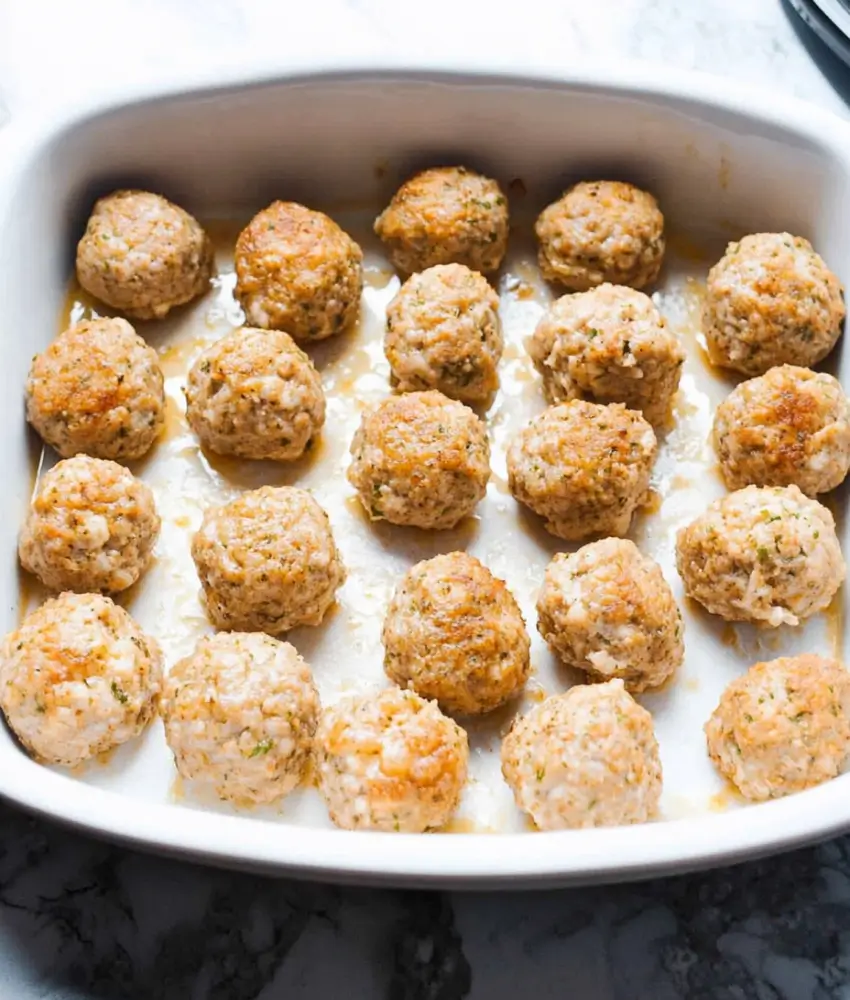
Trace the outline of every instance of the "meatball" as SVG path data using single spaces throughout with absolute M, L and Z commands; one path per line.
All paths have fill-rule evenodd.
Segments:
M 607 282 L 640 289 L 654 282 L 660 271 L 665 251 L 664 218 L 653 196 L 627 183 L 607 181 L 580 182 L 566 191 L 560 199 L 547 207 L 536 220 L 535 231 L 539 244 L 539 265 L 544 278 L 574 291 L 584 291 Z
M 100 458 L 131 460 L 141 457 L 150 449 L 164 426 L 165 404 L 163 376 L 155 350 L 146 344 L 124 319 L 97 319 L 78 323 L 61 333 L 32 363 L 26 385 L 27 419 L 44 440 L 64 458 L 83 452 Z
M 677 566 L 687 594 L 710 612 L 730 621 L 746 621 L 774 627 L 784 624 L 798 625 L 800 621 L 826 608 L 846 576 L 832 514 L 818 502 L 804 496 L 796 486 L 769 488 L 749 486 L 713 502 L 702 515 L 678 533 L 676 546 Z
M 384 347 L 396 388 L 401 392 L 436 389 L 453 399 L 469 402 L 485 402 L 499 387 L 497 367 L 502 354 L 503 342 L 498 310 L 499 298 L 485 278 L 461 264 L 437 265 L 409 278 L 388 306 Z
M 235 292 L 250 325 L 264 329 L 284 330 L 297 340 L 317 341 L 348 330 L 358 318 L 363 281 L 361 248 L 331 219 L 322 213 L 291 202 L 276 201 L 255 216 L 238 237 L 235 252 L 236 287 Z
M 345 578 L 345 570 L 334 542 L 327 514 L 308 492 L 295 487 L 265 487 L 244 493 L 222 507 L 208 509 L 192 542 L 192 554 L 205 595 L 209 617 L 217 628 L 281 633 L 300 625 L 319 625 Z
M 584 671 L 594 680 L 622 679 L 629 691 L 638 692 L 662 685 L 682 663 L 684 655 L 682 616 L 660 568 L 652 559 L 642 555 L 631 540 L 608 538 L 586 545 L 573 554 L 556 554 L 547 568 L 544 585 L 537 602 L 539 632 L 555 654 L 567 665 Z
M 387 248 L 394 267 L 404 274 L 412 274 L 440 264 L 459 263 L 480 272 L 487 273 L 498 270 L 506 251 L 509 230 L 508 203 L 496 181 L 462 167 L 439 167 L 425 170 L 405 182 L 394 195 L 390 203 L 375 221 L 374 230 Z
M 702 313 L 702 324 L 710 359 L 714 364 L 750 375 L 761 375 L 774 366 L 788 364 L 809 367 L 823 359 L 833 348 L 840 335 L 845 312 L 841 283 L 807 240 L 784 233 L 764 233 L 746 236 L 739 242 L 729 244 L 724 257 L 709 271 Z
M 678 338 L 667 327 L 666 322 L 647 295 L 626 287 L 605 284 L 586 292 L 563 296 L 553 304 L 538 325 L 530 343 L 530 354 L 542 376 L 547 399 L 552 403 L 587 396 L 601 403 L 621 402 L 631 409 L 640 410 L 651 423 L 658 424 L 667 417 L 672 399 L 677 390 L 685 355 Z
M 844 480 L 850 468 L 850 404 L 838 381 L 828 374 L 816 373 L 808 369 L 786 365 L 770 369 L 765 375 L 741 383 L 716 410 L 713 431 L 713 439 L 724 480 L 731 490 L 748 485 L 767 486 L 797 485 L 803 492 L 811 495 L 832 490 Z
M 540 830 L 613 826 L 646 822 L 656 816 L 662 788 L 662 769 L 651 716 L 626 691 L 620 679 L 597 685 L 580 685 L 544 701 L 515 722 L 502 744 L 502 771 L 519 808 L 529 815 Z
M 421 832 L 443 826 L 457 809 L 467 775 L 468 743 L 466 733 L 452 720 L 443 715 L 435 702 L 427 701 L 410 691 L 389 688 L 377 694 L 348 697 L 324 711 L 315 740 L 319 788 L 335 825 L 347 829 L 411 832 Z
M 207 291 L 214 267 L 213 247 L 206 233 L 192 216 L 160 195 L 136 190 L 121 190 L 97 200 L 76 253 L 76 274 L 81 287 L 101 301 L 133 318 L 144 319 L 162 319 L 173 308 L 189 302 Z
M 745 798 L 758 802 L 800 791 L 835 777 L 850 753 L 850 675 L 838 662 L 813 655 L 800 655 L 758 663 L 728 685 L 705 728 L 709 755 L 720 773 L 734 784 Z
M 60 462 L 44 476 L 34 496 L 19 539 L 19 556 L 24 569 L 36 575 L 44 585 L 54 590 L 89 591 L 121 591 L 133 585 L 149 565 L 160 526 L 151 489 L 124 467 L 114 462 L 81 455 Z
M 393 595 L 383 627 L 384 665 L 388 677 L 402 687 L 409 687 L 424 698 L 435 699 L 444 711 L 465 715 L 478 715 L 499 707 L 519 693 L 528 677 L 530 644 L 521 612 L 509 589 L 475 558 L 462 552 L 453 552 L 418 563 L 407 573 Z
M 348 470 L 348 479 L 357 490 L 363 505 L 372 520 L 384 518 L 394 524 L 437 530 L 451 528 L 471 513 L 485 493 L 489 475 L 489 443 L 484 424 L 469 408 L 433 390 L 387 398 L 365 412 L 351 445 L 352 462 Z
M 302 780 L 310 759 L 320 711 L 319 696 L 309 667 L 292 645 L 262 634 L 232 632 L 203 637 L 192 654 L 173 666 L 166 679 L 160 708 L 165 727 L 166 738 L 181 776 L 212 788 L 219 797 L 241 805 L 270 803 L 290 793 Z
M 651 470 L 657 450 L 656 438 L 651 426 L 640 414 L 619 404 L 603 405 L 575 400 L 550 407 L 534 419 L 511 440 L 507 454 L 509 488 L 514 497 L 544 519 L 546 529 L 555 536 L 572 541 L 598 534 L 622 535 L 628 531 L 634 511 L 647 500 Z
M 0 705 L 12 730 L 27 750 L 40 761 L 73 767 L 93 756 L 124 743 L 141 733 L 154 713 L 161 685 L 161 655 L 156 643 L 145 635 L 128 613 L 102 595 L 64 593 L 48 601 L 26 617 L 20 628 L 6 636 L 0 648 Z
M 186 390 L 187 420 L 205 448 L 214 453 L 250 459 L 293 460 L 299 458 L 318 435 L 325 418 L 325 398 L 320 378 L 310 359 L 285 332 L 244 328 L 235 331 L 216 342 L 199 356 L 189 373 Z

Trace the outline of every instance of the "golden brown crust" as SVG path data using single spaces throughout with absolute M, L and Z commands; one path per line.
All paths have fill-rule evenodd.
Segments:
M 292 202 L 276 201 L 255 216 L 239 235 L 235 249 L 236 297 L 245 311 L 248 325 L 265 329 L 284 330 L 297 340 L 314 341 L 347 331 L 358 319 L 362 287 L 362 250 L 328 215 Z
M 436 389 L 451 398 L 473 403 L 487 401 L 499 386 L 497 367 L 504 347 L 498 312 L 499 297 L 483 276 L 460 264 L 436 265 L 408 279 L 388 306 L 384 347 L 395 387 L 402 392 Z
M 512 438 L 507 455 L 509 487 L 513 496 L 543 518 L 548 532 L 567 540 L 579 540 L 595 534 L 623 535 L 628 529 L 634 512 L 646 499 L 652 465 L 657 451 L 657 442 L 651 426 L 642 415 L 619 404 L 604 405 L 574 400 L 547 409 Z
M 795 366 L 786 365 L 771 369 L 763 376 L 741 383 L 717 409 L 714 422 L 713 438 L 724 479 L 730 490 L 748 485 L 767 486 L 795 485 L 809 495 L 830 491 L 843 481 L 850 466 L 850 404 L 837 380 L 830 375 Z
M 659 274 L 665 252 L 664 219 L 652 195 L 627 183 L 608 181 L 593 181 L 576 184 L 542 212 L 534 226 L 539 244 L 538 260 L 541 272 L 546 279 L 574 291 L 584 291 L 606 282 L 640 289 L 654 282 Z
M 316 754 L 319 788 L 334 824 L 346 829 L 367 829 L 402 832 L 421 832 L 443 826 L 457 808 L 466 779 L 468 763 L 468 742 L 466 734 L 454 721 L 444 716 L 434 702 L 425 701 L 413 692 L 389 688 L 377 694 L 346 698 L 325 710 L 316 737 Z
M 27 418 L 39 433 L 61 456 L 66 458 L 81 452 L 105 459 L 134 459 L 146 454 L 163 427 L 165 402 L 162 374 L 156 352 L 142 340 L 124 319 L 83 320 L 64 331 L 40 354 L 34 358 L 26 384 Z
M 189 372 L 186 388 L 187 420 L 205 448 L 215 453 L 250 459 L 289 461 L 299 458 L 319 434 L 325 418 L 325 398 L 320 377 L 309 357 L 282 331 L 257 330 L 243 327 L 218 340 L 200 355 Z
M 207 291 L 214 268 L 212 243 L 197 221 L 182 209 L 158 194 L 136 190 L 119 190 L 97 201 L 77 249 L 76 270 L 81 286 L 95 297 L 135 319 L 161 319 L 174 307 L 187 303 Z
M 702 314 L 702 325 L 710 358 L 714 364 L 750 375 L 760 375 L 776 365 L 791 364 L 807 367 L 814 365 L 831 351 L 841 333 L 845 310 L 842 295 L 843 285 L 806 239 L 786 233 L 760 233 L 747 236 L 737 243 L 730 243 L 723 257 L 709 272 Z
M 520 610 L 509 589 L 475 558 L 463 552 L 453 552 L 420 562 L 409 571 L 398 586 L 389 605 L 382 632 L 385 672 L 395 683 L 412 688 L 422 697 L 436 699 L 442 710 L 467 716 L 491 711 L 519 693 L 529 673 L 529 640 Z
M 798 792 L 835 777 L 850 751 L 850 674 L 836 661 L 808 654 L 758 663 L 728 685 L 705 728 L 709 754 L 716 767 L 750 800 L 759 801 Z
M 351 445 L 352 460 L 347 477 L 358 491 L 362 503 L 372 519 L 384 518 L 392 523 L 436 530 L 451 528 L 471 512 L 484 495 L 489 477 L 489 443 L 483 422 L 467 407 L 433 390 L 390 397 L 365 412 Z
M 439 167 L 425 170 L 406 181 L 398 190 L 387 207 L 375 221 L 375 232 L 387 247 L 394 266 L 404 274 L 411 274 L 439 264 L 460 263 L 485 274 L 498 269 L 506 251 L 509 227 L 507 201 L 497 182 L 462 167 Z

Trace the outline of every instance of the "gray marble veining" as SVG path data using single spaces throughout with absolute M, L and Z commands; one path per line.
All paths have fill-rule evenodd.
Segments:
M 144 855 L 95 841 L 0 805 L 0 1000 L 202 1000 L 276 1000 L 280 998 L 387 998 L 391 1000 L 499 1000 L 518 997 L 590 1000 L 828 1000 L 850 996 L 850 837 L 788 855 L 719 871 L 632 885 L 541 893 L 447 894 L 347 889 L 217 871 Z M 495 57 L 510 55 L 519 60 L 632 57 L 719 73 L 795 94 L 846 115 L 850 73 L 829 58 L 811 59 L 784 4 L 776 0 L 603 0 L 590 4 L 553 0 L 528 0 L 510 11 L 470 0 L 432 0 L 427 9 L 390 0 L 317 0 L 297 8 L 269 0 L 168 0 L 59 4 L 30 0 L 0 5 L 0 92 L 14 117 L 87 96 L 106 85 L 102 59 L 81 58 L 81 52 L 120 49 L 124 77 L 142 81 L 163 67 L 272 66 L 308 52 L 326 57 L 353 51 L 439 51 L 461 56 L 471 41 Z
M 850 838 L 772 859 L 714 872 L 631 885 L 537 893 L 455 894 L 342 888 L 205 869 L 151 857 L 97 842 L 3 807 L 0 820 L 0 997 L 248 1000 L 301 997 L 377 997 L 395 1000 L 499 1000 L 529 993 L 538 999 L 572 996 L 588 1000 L 740 1000 L 826 1000 L 850 995 Z

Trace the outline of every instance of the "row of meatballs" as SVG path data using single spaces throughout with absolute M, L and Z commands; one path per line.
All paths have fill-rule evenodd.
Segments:
M 574 399 L 553 404 L 512 437 L 507 453 L 508 483 L 513 496 L 541 517 L 550 533 L 572 542 L 596 534 L 626 534 L 633 514 L 646 501 L 658 439 L 646 415 L 657 416 L 669 407 L 669 397 L 657 391 L 639 408 Z M 365 411 L 351 446 L 353 460 L 348 474 L 371 518 L 426 529 L 449 529 L 471 513 L 484 494 L 489 477 L 490 446 L 484 421 L 470 408 L 434 389 L 393 395 Z M 125 460 L 139 457 L 151 447 L 165 422 L 163 378 L 157 355 L 122 318 L 83 321 L 63 332 L 33 361 L 26 387 L 28 419 L 63 457 L 79 454 Z M 318 438 L 325 418 L 325 399 L 319 374 L 308 357 L 285 332 L 240 327 L 205 349 L 192 366 L 185 387 L 187 419 L 205 449 L 218 454 L 286 461 L 300 457 Z M 728 487 L 797 485 L 809 495 L 830 491 L 843 481 L 850 467 L 850 403 L 835 377 L 785 364 L 740 384 L 716 410 L 712 440 Z M 552 312 L 543 319 L 534 338 L 548 338 Z M 92 582 L 88 589 L 122 589 L 107 583 Z M 636 379 L 640 393 L 653 387 L 644 379 Z M 585 295 L 606 295 L 608 285 Z
M 745 487 L 717 500 L 677 535 L 677 564 L 687 594 L 722 619 L 770 626 L 795 625 L 827 607 L 844 579 L 845 565 L 830 510 L 795 487 Z M 307 490 L 265 487 L 244 493 L 224 506 L 208 508 L 192 541 L 192 552 L 204 591 L 208 614 L 216 627 L 282 633 L 300 625 L 319 625 L 345 575 L 327 515 Z M 119 592 L 133 585 L 149 565 L 161 524 L 151 489 L 123 465 L 79 454 L 61 461 L 43 476 L 29 508 L 19 540 L 20 563 L 52 590 Z M 441 462 L 438 476 L 428 463 L 403 465 L 404 489 L 399 485 L 399 463 L 405 461 L 403 441 L 414 430 L 390 419 L 383 404 L 370 414 L 355 437 L 349 475 L 371 515 L 392 517 L 412 509 L 429 513 L 428 525 L 453 523 L 473 506 L 487 479 L 486 438 L 482 433 L 479 480 L 458 477 L 457 465 L 468 460 L 468 438 L 452 452 L 437 450 L 431 462 Z M 630 507 L 611 501 L 604 526 L 588 504 L 566 509 L 576 532 L 619 534 L 629 525 Z M 533 475 L 552 475 L 555 500 L 561 500 L 556 464 L 544 470 L 537 452 L 522 449 L 527 435 L 541 433 L 534 421 L 510 447 Z M 465 406 L 426 394 L 391 398 L 388 402 L 419 402 L 457 409 L 464 419 L 478 420 Z M 387 418 L 385 451 L 377 448 L 368 436 L 368 421 Z M 640 417 L 613 405 L 610 416 L 595 414 L 576 421 L 580 430 L 595 420 Z M 584 482 L 585 493 L 597 497 L 602 471 L 589 464 Z M 397 478 L 387 480 L 383 464 L 389 454 Z M 618 458 L 608 452 L 602 459 L 614 468 Z M 575 438 L 573 454 L 579 452 L 580 438 Z M 572 403 L 565 407 L 584 407 L 592 404 Z
M 572 408 L 554 407 L 529 427 L 508 456 L 513 494 L 542 516 L 550 532 L 572 541 L 594 532 L 622 534 L 643 499 L 656 445 L 651 425 L 663 423 L 679 381 L 684 352 L 650 299 L 632 288 L 607 283 L 557 300 L 540 322 L 529 344 L 550 403 L 573 402 Z M 717 410 L 713 437 L 728 486 L 797 484 L 809 495 L 830 490 L 845 478 L 850 461 L 850 405 L 835 378 L 803 368 L 821 358 L 839 336 L 843 312 L 840 284 L 806 243 L 783 234 L 760 234 L 733 245 L 711 274 L 704 327 L 713 358 L 731 365 L 731 355 L 717 358 L 716 318 L 723 312 L 748 360 L 737 368 L 767 372 L 740 385 Z M 412 275 L 388 308 L 385 347 L 397 389 L 410 392 L 438 390 L 443 396 L 391 401 L 363 424 L 357 440 L 360 458 L 351 472 L 371 516 L 426 528 L 448 528 L 468 514 L 481 495 L 487 444 L 472 414 L 447 404 L 446 398 L 481 403 L 498 385 L 497 366 L 502 347 L 497 295 L 481 275 L 454 261 Z M 156 355 L 121 318 L 83 322 L 64 332 L 33 364 L 27 384 L 27 416 L 43 437 L 64 457 L 81 452 L 114 459 L 136 459 L 150 448 L 163 426 L 164 394 Z M 287 461 L 300 457 L 319 435 L 326 413 L 321 381 L 310 360 L 283 329 L 242 328 L 208 348 L 192 367 L 186 387 L 188 420 L 206 449 L 222 454 Z M 153 229 L 144 245 L 151 261 L 164 236 L 157 231 L 159 196 L 122 191 L 97 204 L 77 257 L 80 280 L 97 294 L 108 297 L 108 289 L 94 286 L 84 264 L 94 239 L 102 253 L 139 263 L 139 212 Z M 248 225 L 237 245 L 237 274 L 245 253 L 245 233 L 266 233 L 283 256 L 279 258 L 264 243 L 263 260 L 290 294 L 301 296 L 280 260 L 294 268 L 319 258 L 330 219 L 297 206 L 277 202 Z M 600 182 L 584 200 L 623 223 L 623 205 L 646 205 L 627 185 L 613 185 L 619 201 Z M 251 321 L 273 326 L 270 307 L 258 314 L 247 307 L 242 277 L 236 290 Z M 310 256 L 301 242 L 287 243 L 294 226 L 300 237 L 318 240 L 316 255 Z M 113 275 L 121 288 L 139 288 L 138 273 Z M 324 308 L 322 298 L 300 297 L 301 313 Z M 429 171 L 409 184 L 440 174 L 444 198 L 453 172 Z M 404 186 L 378 223 L 399 204 L 412 211 Z M 411 466 L 422 464 L 422 490 L 411 484 Z M 726 292 L 738 294 L 738 306 L 719 304 Z M 603 408 L 610 402 L 623 403 L 634 414 Z M 380 459 L 401 445 L 398 463 Z M 307 336 L 290 317 L 286 321 L 295 336 Z M 200 229 L 189 216 L 184 228 L 197 236 Z M 799 310 L 821 308 L 820 320 Z M 161 214 L 183 212 L 166 202 Z M 109 257 L 97 273 L 109 273 Z M 594 474 L 599 489 L 587 489 Z
M 786 362 L 809 366 L 824 358 L 837 340 L 844 312 L 840 282 L 806 240 L 783 233 L 754 235 L 732 245 L 709 276 L 704 326 L 713 361 L 751 375 Z M 347 329 L 357 317 L 362 280 L 360 247 L 326 216 L 294 203 L 276 202 L 253 218 L 236 245 L 237 295 L 251 326 L 286 330 L 298 340 L 318 340 Z M 201 227 L 188 213 L 158 195 L 140 191 L 118 191 L 97 202 L 77 251 L 77 272 L 81 285 L 97 298 L 132 318 L 159 318 L 205 291 L 213 268 L 212 245 Z M 597 181 L 577 183 L 543 211 L 536 222 L 540 270 L 546 279 L 575 293 L 608 283 L 638 289 L 651 285 L 658 277 L 665 253 L 664 218 L 653 196 L 625 182 Z M 422 171 L 400 187 L 374 226 L 401 274 L 412 275 L 440 265 L 459 264 L 486 275 L 497 270 L 503 261 L 510 231 L 507 200 L 497 182 L 461 167 L 442 167 Z
M 342 699 L 322 712 L 311 670 L 292 645 L 260 632 L 222 632 L 202 638 L 192 654 L 174 665 L 163 680 L 160 650 L 124 610 L 102 595 L 65 593 L 41 605 L 0 646 L 0 706 L 21 743 L 40 760 L 72 766 L 138 736 L 158 710 L 180 776 L 240 806 L 277 802 L 304 781 L 314 759 L 316 780 L 333 821 L 343 828 L 418 832 L 445 826 L 459 804 L 467 773 L 467 734 L 452 717 L 488 712 L 518 696 L 529 674 L 529 641 L 521 613 L 509 590 L 477 560 L 459 551 L 414 565 L 396 589 L 383 626 L 384 670 L 397 687 Z M 538 629 L 561 659 L 603 683 L 578 685 L 541 703 L 516 720 L 502 742 L 502 771 L 518 805 L 541 830 L 646 822 L 656 816 L 662 787 L 661 764 L 651 716 L 629 693 L 663 681 L 680 664 L 683 653 L 681 617 L 659 568 L 626 540 L 606 539 L 552 559 L 538 601 Z M 834 777 L 850 752 L 850 677 L 840 664 L 813 655 L 759 663 L 729 685 L 705 727 L 709 754 L 719 770 L 751 801 L 786 795 Z
M 664 219 L 653 197 L 629 184 L 599 181 L 578 183 L 542 212 L 536 226 L 543 277 L 575 294 L 559 298 L 536 333 L 531 348 L 551 401 L 587 396 L 600 402 L 622 402 L 659 423 L 677 386 L 683 357 L 680 346 L 649 298 L 637 290 L 656 281 L 665 250 Z M 504 256 L 509 232 L 507 201 L 496 181 L 453 166 L 423 171 L 403 185 L 374 224 L 397 269 L 409 278 L 389 308 L 385 345 L 393 382 L 401 391 L 435 389 L 464 402 L 485 403 L 498 385 L 497 367 L 503 348 L 497 312 L 498 297 L 482 275 L 497 270 Z M 810 368 L 828 354 L 840 335 L 844 311 L 841 283 L 806 240 L 784 233 L 760 233 L 732 244 L 709 274 L 702 323 L 712 362 L 752 376 L 784 363 Z M 235 249 L 236 293 L 250 327 L 286 331 L 298 342 L 318 340 L 349 329 L 358 316 L 362 283 L 362 252 L 355 242 L 325 215 L 294 203 L 276 202 L 255 216 L 239 236 Z M 157 318 L 206 290 L 212 270 L 212 246 L 198 223 L 180 208 L 149 192 L 119 191 L 97 202 L 77 251 L 77 275 L 84 289 L 129 317 Z

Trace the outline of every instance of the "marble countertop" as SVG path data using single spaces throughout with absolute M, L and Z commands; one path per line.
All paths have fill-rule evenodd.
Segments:
M 152 857 L 87 839 L 0 804 L 0 999 L 231 1000 L 351 996 L 400 1000 L 499 1000 L 525 993 L 539 999 L 568 996 L 586 1000 L 746 1000 L 818 1000 L 850 996 L 850 838 L 732 869 L 629 886 L 496 896 L 346 889 L 215 871 Z M 364 52 L 431 50 L 462 55 L 472 38 L 483 51 L 520 60 L 631 57 L 692 67 L 774 87 L 847 115 L 850 74 L 798 32 L 795 17 L 780 0 L 572 0 L 525 0 L 506 16 L 501 6 L 465 0 L 431 0 L 426 8 L 393 0 L 315 0 L 296 6 L 271 0 L 90 0 L 0 3 L 0 123 L 80 100 L 109 84 L 119 67 L 124 80 L 143 80 L 165 72 L 190 79 L 210 64 L 227 74 L 242 66 L 282 66 L 290 59 Z

